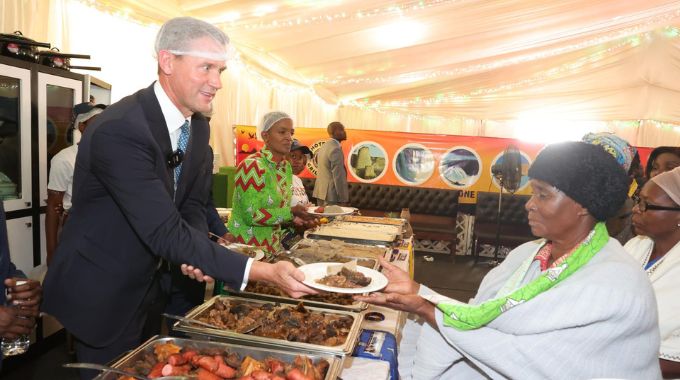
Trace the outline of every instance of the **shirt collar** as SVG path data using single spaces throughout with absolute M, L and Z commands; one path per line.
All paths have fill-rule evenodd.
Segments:
M 176 106 L 172 102 L 158 81 L 156 81 L 154 85 L 154 92 L 159 102 L 168 130 L 171 135 L 181 128 L 185 121 L 191 122 L 191 116 L 186 119 Z

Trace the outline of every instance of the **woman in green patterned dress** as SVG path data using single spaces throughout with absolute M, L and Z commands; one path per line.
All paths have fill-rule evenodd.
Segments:
M 232 215 L 229 221 L 229 230 L 240 243 L 263 247 L 269 254 L 274 253 L 281 248 L 282 225 L 293 223 L 300 225 L 313 222 L 316 218 L 307 212 L 303 205 L 291 207 L 292 191 L 292 170 L 289 162 L 283 158 L 290 152 L 294 130 L 292 118 L 284 112 L 276 111 L 265 114 L 258 128 L 258 132 L 266 144 L 261 150 L 249 156 L 240 163 L 236 173 Z

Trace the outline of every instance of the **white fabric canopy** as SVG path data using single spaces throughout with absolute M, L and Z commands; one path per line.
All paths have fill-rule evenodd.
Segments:
M 100 75 L 117 89 L 139 88 L 149 84 L 155 71 L 149 47 L 157 26 L 172 16 L 187 15 L 212 21 L 227 31 L 240 54 L 240 61 L 231 64 L 215 103 L 213 143 L 223 162 L 232 162 L 231 124 L 255 124 L 263 113 L 277 108 L 293 115 L 298 127 L 322 127 L 337 118 L 349 128 L 508 137 L 521 137 L 521 128 L 572 130 L 571 139 L 586 130 L 610 130 L 639 146 L 680 145 L 680 132 L 663 124 L 680 125 L 680 29 L 680 1 L 658 0 L 543 0 L 299 1 L 258 4 L 244 0 L 178 0 L 172 3 L 160 0 L 0 0 L 0 32 L 10 32 L 18 28 L 34 39 L 49 41 L 67 51 L 92 54 L 92 64 L 105 67 Z M 124 58 L 114 63 L 126 76 L 110 74 L 111 60 L 98 62 L 104 51 Z M 87 8 L 100 16 L 74 17 L 75 8 Z M 121 26 L 99 29 L 103 18 L 117 19 Z M 124 38 L 125 30 L 136 30 L 133 48 Z M 530 137 L 541 134 L 525 130 Z M 73 33 L 75 29 L 91 31 Z

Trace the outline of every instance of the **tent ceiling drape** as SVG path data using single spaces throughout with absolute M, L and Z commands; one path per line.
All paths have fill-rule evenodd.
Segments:
M 233 123 L 253 123 L 267 108 L 288 106 L 303 126 L 320 127 L 334 116 L 356 128 L 385 129 L 426 132 L 505 135 L 501 130 L 510 120 L 527 119 L 613 122 L 617 120 L 631 120 L 637 130 L 624 132 L 639 144 L 658 145 L 669 142 L 668 128 L 658 132 L 658 125 L 644 120 L 680 125 L 680 11 L 680 0 L 375 0 L 300 0 L 280 1 L 224 0 L 19 0 L 0 0 L 0 26 L 11 24 L 10 18 L 24 18 L 23 29 L 37 32 L 31 37 L 40 39 L 43 32 L 62 28 L 62 35 L 68 35 L 66 18 L 56 21 L 54 9 L 74 2 L 148 25 L 158 25 L 171 17 L 182 15 L 198 17 L 219 25 L 229 34 L 250 76 L 232 72 L 227 80 L 234 90 L 218 99 L 217 112 L 227 112 L 227 127 Z M 670 142 L 680 144 L 680 133 L 670 134 Z M 244 77 L 257 78 L 259 84 L 241 83 Z M 294 94 L 284 86 L 305 90 Z M 253 100 L 257 94 L 266 94 L 266 99 Z M 36 23 L 35 11 L 45 22 Z M 618 127 L 608 125 L 605 129 L 616 131 Z

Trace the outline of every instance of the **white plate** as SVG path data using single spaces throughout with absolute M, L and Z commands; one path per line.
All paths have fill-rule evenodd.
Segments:
M 239 243 L 232 243 L 228 245 L 222 245 L 231 250 L 244 254 L 239 250 L 241 250 L 245 248 L 249 248 L 255 250 L 255 256 L 252 258 L 256 261 L 258 261 L 262 259 L 265 255 L 263 250 L 256 247 L 251 246 Z
M 327 268 L 331 265 L 342 265 L 342 263 L 327 263 L 316 263 L 300 266 L 298 269 L 302 271 L 305 275 L 305 279 L 303 283 L 310 287 L 330 292 L 352 294 L 358 294 L 378 291 L 387 286 L 388 282 L 387 278 L 381 273 L 375 270 L 360 266 L 355 269 L 371 279 L 371 282 L 368 286 L 359 288 L 347 288 L 333 287 L 321 284 L 314 281 L 325 277 L 327 274 Z
M 333 216 L 348 215 L 354 213 L 357 209 L 353 207 L 347 207 L 339 206 L 341 207 L 343 211 L 342 212 L 332 213 L 320 213 L 315 211 L 319 206 L 312 206 L 307 208 L 307 212 L 314 215 L 325 216 Z

